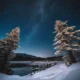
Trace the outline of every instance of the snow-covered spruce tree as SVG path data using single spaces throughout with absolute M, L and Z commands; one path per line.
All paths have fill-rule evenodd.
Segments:
M 8 61 L 12 59 L 14 56 L 15 58 L 15 55 L 13 51 L 14 50 L 18 48 L 18 44 L 19 40 L 20 31 L 19 27 L 16 27 L 16 28 L 12 30 L 13 31 L 8 34 L 7 32 L 7 37 L 5 39 L 1 40 L 0 41 L 0 71 L 1 73 L 12 74 L 12 70 L 10 70 L 9 66 L 9 62 Z
M 56 42 L 53 44 L 57 46 L 53 49 L 57 49 L 56 50 L 55 54 L 59 54 L 67 52 L 68 57 L 66 57 L 70 59 L 68 64 L 70 65 L 71 63 L 75 63 L 76 61 L 76 60 L 72 53 L 74 51 L 75 52 L 79 52 L 80 50 L 80 44 L 77 43 L 80 41 L 80 37 L 78 35 L 80 32 L 80 30 L 75 30 L 77 31 L 74 30 L 75 26 L 68 26 L 67 21 L 63 22 L 59 20 L 57 20 L 55 24 L 55 31 L 56 35 L 54 41 Z

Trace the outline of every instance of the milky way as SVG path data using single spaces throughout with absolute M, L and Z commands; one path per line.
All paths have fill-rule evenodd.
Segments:
M 55 34 L 52 34 L 52 33 L 54 30 L 54 25 L 56 20 L 64 20 L 62 21 L 68 20 L 70 25 L 78 26 L 76 27 L 79 28 L 80 24 L 80 8 L 79 4 L 80 4 L 79 0 L 0 0 L 0 37 L 1 39 L 5 37 L 5 33 L 12 31 L 10 30 L 12 29 L 16 27 L 16 26 L 20 26 L 21 32 L 20 39 L 20 43 L 18 44 L 22 47 L 15 52 L 17 52 L 26 53 L 38 56 L 47 57 L 45 56 L 50 56 L 54 55 L 54 50 L 52 45 L 53 43 L 53 39 Z

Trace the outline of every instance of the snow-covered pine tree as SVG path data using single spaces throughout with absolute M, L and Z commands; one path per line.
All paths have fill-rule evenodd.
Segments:
M 0 72 L 4 73 L 11 74 L 11 70 L 9 69 L 9 65 L 8 61 L 12 59 L 15 55 L 13 51 L 14 50 L 18 48 L 18 44 L 19 40 L 20 31 L 19 27 L 15 27 L 17 28 L 13 29 L 11 33 L 7 34 L 7 38 L 6 38 L 2 40 L 0 40 Z
M 76 60 L 72 53 L 73 51 L 78 52 L 80 51 L 80 44 L 78 44 L 78 41 L 80 41 L 80 37 L 78 35 L 80 32 L 80 30 L 75 30 L 77 31 L 74 30 L 75 26 L 68 26 L 67 21 L 63 22 L 59 20 L 57 20 L 55 24 L 55 31 L 56 35 L 54 41 L 56 42 L 53 44 L 57 46 L 53 49 L 57 49 L 56 50 L 55 54 L 59 54 L 65 52 L 67 52 L 67 54 L 70 60 L 70 63 L 75 63 L 76 61 Z

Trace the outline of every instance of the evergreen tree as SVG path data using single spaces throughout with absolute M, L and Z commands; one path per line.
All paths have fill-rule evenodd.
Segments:
M 0 41 L 0 72 L 10 74 L 10 72 L 11 72 L 9 68 L 9 64 L 8 61 L 12 59 L 14 56 L 15 58 L 15 55 L 13 51 L 14 49 L 15 51 L 18 47 L 19 38 L 20 32 L 20 31 L 19 27 L 16 27 L 16 28 L 12 30 L 13 31 L 8 34 L 7 32 L 7 37 L 5 39 L 1 40 Z
M 76 60 L 72 53 L 73 51 L 78 52 L 80 51 L 80 44 L 77 43 L 80 41 L 80 37 L 78 35 L 80 32 L 80 30 L 75 30 L 77 31 L 74 30 L 75 26 L 68 26 L 67 21 L 63 22 L 59 20 L 57 20 L 55 24 L 55 31 L 56 35 L 54 41 L 56 42 L 53 44 L 57 46 L 53 49 L 57 49 L 58 50 L 54 53 L 57 54 L 61 54 L 59 53 L 67 52 L 68 55 L 72 63 L 76 62 Z

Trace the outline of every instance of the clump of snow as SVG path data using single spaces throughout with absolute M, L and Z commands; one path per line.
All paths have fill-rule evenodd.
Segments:
M 76 63 L 70 66 L 71 67 L 67 67 L 63 64 L 65 63 L 57 63 L 57 65 L 53 66 L 52 67 L 42 71 L 34 73 L 33 75 L 29 75 L 23 76 L 13 75 L 9 76 L 4 74 L 0 74 L 0 80 L 80 80 L 80 63 Z

